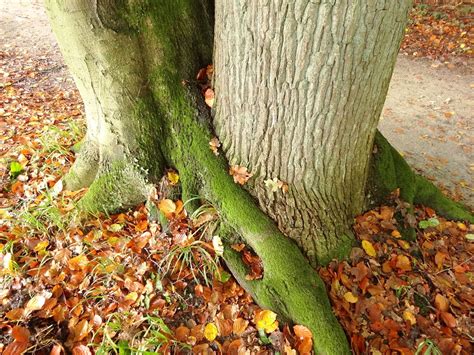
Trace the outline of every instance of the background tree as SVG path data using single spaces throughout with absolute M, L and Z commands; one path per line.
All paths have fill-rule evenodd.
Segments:
M 276 311 L 284 319 L 308 326 L 313 331 L 315 351 L 323 353 L 342 353 L 350 351 L 345 336 L 333 314 L 322 282 L 311 266 L 348 255 L 354 240 L 351 230 L 352 219 L 366 207 L 397 188 L 408 203 L 428 203 L 451 217 L 473 220 L 462 207 L 443 197 L 435 187 L 412 173 L 404 161 L 376 131 L 377 125 L 412 1 L 320 1 L 298 0 L 251 1 L 247 0 L 219 1 L 205 0 L 150 1 L 144 0 L 46 0 L 49 14 L 64 57 L 75 79 L 85 105 L 88 130 L 76 163 L 64 180 L 68 189 L 90 188 L 80 203 L 83 210 L 111 212 L 133 206 L 145 200 L 151 185 L 161 177 L 165 167 L 177 168 L 181 177 L 183 198 L 198 194 L 215 205 L 223 221 L 220 233 L 226 241 L 239 238 L 257 253 L 264 265 L 264 278 L 257 281 L 246 281 L 247 271 L 238 254 L 227 248 L 224 257 L 234 275 L 262 306 Z M 212 62 L 214 54 L 216 103 L 212 118 L 194 78 L 199 69 Z M 228 174 L 228 162 L 248 169 L 255 175 L 243 189 Z M 288 193 L 271 191 L 264 182 L 275 178 L 288 184 Z M 222 143 L 224 153 L 216 157 L 209 148 L 209 142 L 215 134 Z

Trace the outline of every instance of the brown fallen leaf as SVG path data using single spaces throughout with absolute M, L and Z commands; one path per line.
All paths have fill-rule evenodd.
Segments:
M 230 167 L 229 173 L 232 177 L 233 175 L 234 182 L 243 185 L 248 181 L 253 174 L 249 172 L 248 171 L 246 167 L 239 166 L 235 165 L 234 165 Z

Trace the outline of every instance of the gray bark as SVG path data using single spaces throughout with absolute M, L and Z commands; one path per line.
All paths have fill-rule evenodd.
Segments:
M 87 133 L 77 160 L 64 180 L 67 188 L 72 190 L 89 186 L 102 177 L 101 183 L 92 186 L 87 208 L 112 211 L 133 206 L 142 201 L 146 197 L 148 189 L 148 178 L 161 174 L 162 162 L 158 143 L 152 129 L 155 121 L 145 102 L 149 99 L 150 93 L 147 87 L 147 78 L 143 75 L 144 65 L 138 38 L 121 19 L 118 13 L 120 6 L 113 2 L 90 0 L 47 0 L 46 5 L 53 28 L 65 60 L 74 78 L 84 103 L 87 126 Z M 105 192 L 104 183 L 114 190 Z
M 256 177 L 254 186 L 250 187 L 251 192 L 258 200 L 262 209 L 275 220 L 283 233 L 294 239 L 312 261 L 328 262 L 332 257 L 345 254 L 352 240 L 350 227 L 354 216 L 362 211 L 370 156 L 377 124 L 383 105 L 402 36 L 411 1 L 373 0 L 317 1 L 299 0 L 295 1 L 285 0 L 261 1 L 237 0 L 216 2 L 215 72 L 216 110 L 214 125 L 230 163 L 247 167 Z M 264 185 L 264 180 L 273 178 L 289 183 L 289 191 L 273 193 Z

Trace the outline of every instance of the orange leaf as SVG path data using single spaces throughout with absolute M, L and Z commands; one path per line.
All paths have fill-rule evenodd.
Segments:
M 445 253 L 438 251 L 435 256 L 435 262 L 439 270 L 440 269 L 444 266 L 443 265 L 444 261 L 448 255 Z
M 234 334 L 240 336 L 244 333 L 248 326 L 249 322 L 246 320 L 242 318 L 238 318 L 234 321 L 233 326 L 233 330 Z
M 175 337 L 178 341 L 182 342 L 186 342 L 190 334 L 190 330 L 188 327 L 184 326 L 179 326 L 175 331 Z
M 14 326 L 12 330 L 12 334 L 11 335 L 14 339 L 15 341 L 22 342 L 27 342 L 29 341 L 30 333 L 28 329 L 24 327 L 20 326 Z
M 218 149 L 221 145 L 217 137 L 213 137 L 210 141 L 209 144 L 210 148 L 217 157 L 219 154 L 219 153 Z
M 176 210 L 177 208 L 176 204 L 171 200 L 169 199 L 163 199 L 158 203 L 158 207 L 161 212 L 168 218 L 170 218 Z
M 20 319 L 26 314 L 25 309 L 21 308 L 16 308 L 6 313 L 6 317 L 11 320 L 18 320 Z
M 310 354 L 313 348 L 313 343 L 311 338 L 304 338 L 304 339 L 300 341 L 297 347 L 299 354 Z
M 68 261 L 68 268 L 74 271 L 78 271 L 82 270 L 86 268 L 89 262 L 89 261 L 86 255 L 81 254 L 73 258 Z
M 439 294 L 438 293 L 435 297 L 435 301 L 434 301 L 436 309 L 443 312 L 447 312 L 449 308 L 449 302 L 443 295 Z
M 65 353 L 64 348 L 59 344 L 55 344 L 52 348 L 50 352 L 50 355 L 62 355 L 60 354 Z
M 7 346 L 2 354 L 3 355 L 19 355 L 23 354 L 30 344 L 26 342 L 22 342 L 14 341 Z
M 312 338 L 312 334 L 310 330 L 306 327 L 302 325 L 295 325 L 293 328 L 294 331 L 296 336 L 300 338 Z
M 441 312 L 441 318 L 446 325 L 451 328 L 452 328 L 456 327 L 457 323 L 456 319 L 455 318 L 451 313 L 445 312 Z
M 410 260 L 407 256 L 403 255 L 398 255 L 397 257 L 396 264 L 396 268 L 402 271 L 410 271 L 411 269 L 411 264 Z
M 81 321 L 77 323 L 74 327 L 74 341 L 80 341 L 84 339 L 89 333 L 90 329 L 88 321 L 86 319 L 82 319 Z

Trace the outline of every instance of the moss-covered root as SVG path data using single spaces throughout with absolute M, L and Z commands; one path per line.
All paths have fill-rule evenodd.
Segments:
M 474 224 L 474 215 L 468 211 L 466 207 L 446 197 L 439 189 L 426 179 L 419 175 L 413 172 L 405 160 L 390 144 L 378 130 L 375 137 L 375 152 L 373 156 L 369 181 L 369 198 L 372 205 L 380 203 L 393 191 L 398 188 L 400 189 L 400 197 L 405 201 L 411 204 L 421 204 L 431 207 L 441 215 L 449 219 L 470 221 L 469 222 Z
M 73 165 L 68 172 L 63 178 L 65 188 L 72 191 L 87 187 L 92 184 L 99 168 L 99 149 L 97 145 L 89 141 L 84 141 L 81 145 L 80 151 Z
M 101 168 L 86 194 L 79 202 L 79 209 L 91 213 L 101 212 L 110 213 L 114 213 L 129 208 L 133 207 L 145 200 L 149 191 L 149 187 L 142 173 L 135 167 L 128 163 L 122 162 L 115 162 L 109 166 Z
M 261 307 L 275 311 L 283 321 L 304 325 L 310 329 L 313 335 L 315 354 L 349 354 L 350 351 L 346 337 L 341 327 L 335 318 L 328 300 L 323 282 L 299 252 L 299 250 L 294 250 L 293 246 L 288 245 L 289 249 L 285 250 L 284 256 L 282 252 L 275 256 L 275 260 L 264 262 L 264 276 L 263 280 L 248 281 L 245 277 L 248 271 L 242 261 L 240 254 L 227 247 L 224 256 L 227 264 L 239 283 L 251 294 Z

